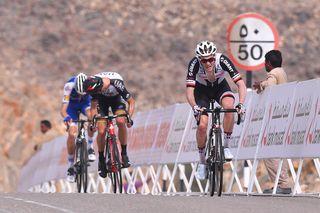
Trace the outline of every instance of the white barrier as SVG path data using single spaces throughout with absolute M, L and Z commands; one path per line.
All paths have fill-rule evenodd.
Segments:
M 299 178 L 303 164 L 303 158 L 317 158 L 320 152 L 320 96 L 318 92 L 320 88 L 320 79 L 316 79 L 308 81 L 288 83 L 271 87 L 259 95 L 249 90 L 245 104 L 247 111 L 244 122 L 234 128 L 234 132 L 231 139 L 230 147 L 236 159 L 231 163 L 232 172 L 227 191 L 232 194 L 234 179 L 240 192 L 244 192 L 238 176 L 238 161 L 248 160 L 251 171 L 250 183 L 247 194 L 252 193 L 254 183 L 258 192 L 262 193 L 256 174 L 259 159 L 274 158 L 288 159 L 291 173 L 295 183 L 293 193 L 302 193 L 299 184 Z M 177 193 L 176 180 L 179 172 L 180 183 L 188 194 L 192 192 L 195 183 L 201 193 L 208 191 L 208 183 L 203 186 L 201 181 L 197 180 L 194 175 L 198 158 L 198 152 L 195 138 L 196 126 L 192 111 L 189 105 L 185 103 L 172 105 L 165 108 L 136 113 L 134 117 L 135 125 L 129 129 L 128 154 L 133 165 L 131 170 L 126 169 L 122 172 L 127 185 L 127 193 L 137 193 L 136 183 L 140 181 L 142 185 L 140 192 L 145 194 L 149 193 L 156 194 L 164 192 L 169 193 Z M 63 192 L 69 192 L 74 190 L 71 185 L 59 179 L 64 178 L 67 167 L 66 156 L 65 137 L 59 137 L 44 145 L 42 150 L 36 154 L 22 171 L 20 184 L 17 190 L 26 191 L 31 187 L 52 180 L 58 180 Z M 89 192 L 110 192 L 110 181 L 99 178 L 97 175 L 91 174 L 89 182 Z M 290 158 L 301 159 L 297 174 L 293 168 Z M 88 170 L 94 174 L 97 170 L 97 166 L 95 162 Z M 319 161 L 315 159 L 315 166 L 320 176 L 320 166 Z M 161 187 L 163 179 L 169 181 L 168 188 Z M 184 165 L 191 166 L 191 174 L 187 175 Z M 282 160 L 279 166 L 279 172 L 282 164 Z

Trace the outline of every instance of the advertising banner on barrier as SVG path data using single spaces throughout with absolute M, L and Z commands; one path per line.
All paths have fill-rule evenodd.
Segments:
M 242 131 L 245 124 L 246 124 L 247 126 L 248 122 L 245 122 L 245 117 L 246 119 L 247 114 L 250 114 L 251 104 L 251 100 L 253 91 L 249 90 L 247 93 L 247 94 L 244 104 L 243 102 L 246 112 L 246 113 L 244 116 L 244 118 L 238 126 L 237 124 L 238 114 L 236 113 L 234 113 L 234 123 L 233 132 L 229 143 L 229 147 L 234 156 L 236 156 L 240 144 Z M 235 94 L 235 104 L 239 103 L 239 95 L 237 94 Z
M 168 136 L 170 135 L 170 131 L 172 130 L 173 117 L 175 112 L 176 105 L 172 105 L 161 109 L 159 116 L 159 130 L 158 130 L 156 138 L 153 143 L 152 148 L 152 158 L 150 159 L 150 163 L 161 163 L 162 155 L 164 153 L 164 149 L 166 144 L 168 140 Z
M 320 79 L 313 79 L 315 80 L 304 81 L 297 84 L 296 94 L 294 100 L 294 107 L 293 120 L 289 127 L 289 131 L 286 142 L 287 143 L 286 152 L 286 156 L 293 158 L 315 157 L 319 157 L 320 149 L 320 92 L 319 94 L 320 86 Z
M 145 133 L 145 129 L 146 121 L 148 117 L 149 111 L 144 111 L 146 112 L 140 112 L 136 113 L 133 119 L 134 120 L 134 124 L 131 131 L 131 136 L 128 140 L 128 155 L 130 160 L 133 165 L 141 164 L 145 158 L 143 150 L 143 142 Z
M 185 103 L 183 104 L 176 105 L 175 114 L 174 112 L 172 127 L 171 126 L 172 131 L 170 131 L 170 135 L 168 136 L 168 140 L 165 147 L 161 162 L 164 164 L 169 163 L 175 162 L 176 161 L 179 150 L 182 145 L 182 140 L 186 129 L 187 123 L 190 118 L 190 108 L 189 104 Z
M 66 136 L 60 136 L 44 144 L 39 152 L 35 154 L 33 158 L 31 158 L 27 165 L 22 169 L 21 176 L 22 177 L 18 187 L 18 191 L 26 191 L 32 186 L 39 184 L 46 181 L 62 178 L 66 177 L 67 164 L 60 165 L 60 155 L 62 152 L 63 147 L 65 147 L 66 143 Z
M 159 132 L 160 127 L 160 123 L 161 117 L 163 113 L 163 109 L 153 109 L 155 110 L 151 110 L 146 121 L 145 128 L 145 132 L 143 140 L 143 144 L 144 144 L 142 148 L 143 153 L 141 153 L 145 156 L 139 164 L 141 163 L 146 165 L 150 164 L 150 162 L 153 157 L 152 153 L 153 149 L 153 144 L 156 139 Z
M 259 142 L 259 136 L 262 129 L 264 129 L 265 125 L 267 121 L 265 115 L 268 109 L 266 108 L 268 101 L 270 91 L 270 87 L 263 92 L 263 93 L 258 95 L 256 92 L 252 92 L 251 102 L 251 106 L 246 115 L 244 123 L 244 128 L 241 135 L 239 147 L 237 153 L 236 159 L 241 160 L 250 159 L 254 159 L 255 157 Z
M 197 127 L 196 120 L 193 115 L 193 112 L 190 106 L 188 104 L 190 117 L 190 122 L 188 122 L 185 130 L 186 132 L 185 131 L 186 134 L 182 143 L 181 151 L 178 157 L 178 162 L 181 163 L 187 163 L 194 162 L 199 160 L 198 148 L 196 140 L 196 133 Z
M 287 135 L 288 127 L 290 123 L 293 113 L 293 99 L 297 82 L 292 82 L 290 83 L 272 86 L 269 95 L 267 107 L 267 111 L 264 117 L 267 119 L 265 128 L 262 129 L 262 135 L 258 153 L 257 158 L 261 159 L 266 158 L 280 158 L 283 156 L 285 148 L 285 136 Z

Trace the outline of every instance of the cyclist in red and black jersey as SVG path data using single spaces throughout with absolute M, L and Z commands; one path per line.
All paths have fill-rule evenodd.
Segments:
M 97 115 L 97 107 L 99 104 L 99 113 L 103 116 L 107 116 L 110 106 L 112 111 L 115 114 L 123 114 L 127 111 L 131 118 L 134 112 L 135 101 L 132 96 L 127 90 L 124 84 L 123 79 L 118 73 L 114 72 L 103 72 L 89 78 L 83 83 L 84 91 L 92 96 L 91 107 L 91 112 L 92 116 Z M 122 166 L 124 168 L 130 167 L 129 159 L 127 153 L 127 127 L 130 128 L 131 124 L 127 122 L 126 117 L 117 117 L 116 121 L 118 128 L 118 137 L 121 144 Z M 99 175 L 104 178 L 107 174 L 107 170 L 105 162 L 104 151 L 105 145 L 106 123 L 97 121 L 97 125 L 98 131 L 97 140 L 99 155 L 99 162 L 98 166 L 99 171 Z M 126 102 L 128 105 L 128 111 L 126 108 Z
M 216 52 L 217 49 L 214 43 L 210 41 L 203 41 L 196 45 L 195 56 L 189 63 L 186 82 L 187 87 L 186 92 L 187 99 L 193 110 L 195 117 L 198 117 L 203 108 L 209 108 L 210 100 L 213 99 L 219 103 L 224 109 L 230 109 L 234 108 L 234 95 L 231 90 L 229 85 L 225 78 L 225 73 L 227 72 L 237 86 L 239 91 L 239 103 L 235 106 L 243 114 L 243 105 L 246 94 L 246 86 L 239 73 L 229 58 L 221 53 Z M 197 168 L 196 177 L 199 179 L 205 179 L 206 175 L 205 149 L 206 143 L 206 136 L 208 124 L 208 114 L 201 114 L 196 134 L 197 143 L 199 151 L 200 162 Z M 233 156 L 229 148 L 228 147 L 233 128 L 234 120 L 234 116 L 231 112 L 224 115 L 223 127 L 224 131 L 224 151 L 226 160 L 232 160 Z

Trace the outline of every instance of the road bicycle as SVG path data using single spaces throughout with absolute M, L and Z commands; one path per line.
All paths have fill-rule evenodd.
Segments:
M 82 188 L 84 193 L 88 192 L 87 191 L 88 179 L 88 165 L 89 167 L 88 155 L 87 144 L 84 124 L 91 121 L 87 120 L 86 120 L 79 119 L 72 122 L 78 123 L 78 134 L 76 140 L 75 160 L 74 169 L 75 167 L 76 176 L 75 178 L 77 185 L 78 192 L 80 193 Z
M 120 148 L 120 144 L 117 139 L 115 132 L 115 130 L 113 120 L 119 117 L 125 117 L 127 118 L 127 122 L 133 124 L 133 123 L 128 114 L 121 114 L 117 115 L 99 116 L 94 116 L 93 121 L 93 125 L 95 128 L 97 120 L 106 120 L 106 134 L 105 141 L 106 139 L 105 151 L 104 156 L 107 161 L 106 163 L 107 167 L 107 171 L 112 183 L 114 193 L 118 193 L 116 192 L 122 193 L 122 189 L 123 187 L 121 170 L 122 168 L 122 162 Z
M 223 113 L 233 113 L 237 112 L 237 109 L 222 109 L 220 106 L 214 107 L 214 100 L 210 100 L 210 109 L 204 109 L 202 113 L 212 113 L 211 120 L 211 125 L 209 133 L 209 139 L 207 143 L 206 149 L 206 153 L 207 171 L 209 182 L 210 196 L 214 196 L 215 191 L 219 197 L 222 193 L 223 183 L 223 164 L 225 163 L 224 148 L 222 144 L 222 134 L 220 114 Z M 237 124 L 239 125 L 241 120 L 241 116 L 238 112 Z

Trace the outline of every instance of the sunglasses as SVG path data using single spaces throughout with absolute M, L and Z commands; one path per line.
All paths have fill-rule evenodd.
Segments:
M 207 59 L 203 59 L 199 60 L 202 62 L 200 63 L 206 64 L 207 62 L 212 63 L 215 59 L 216 58 L 212 57 Z

